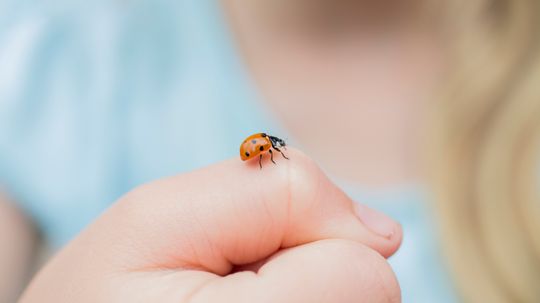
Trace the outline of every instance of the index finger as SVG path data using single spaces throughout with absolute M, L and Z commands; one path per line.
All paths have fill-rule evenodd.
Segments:
M 186 174 L 160 180 L 143 186 L 128 194 L 104 216 L 103 220 L 113 219 L 121 229 L 115 231 L 108 237 L 112 245 L 122 245 L 134 248 L 130 250 L 139 257 L 121 260 L 135 260 L 133 264 L 123 264 L 128 267 L 185 268 L 196 268 L 222 275 L 229 273 L 234 266 L 252 263 L 270 256 L 278 250 L 326 239 L 343 239 L 355 241 L 368 246 L 387 258 L 400 246 L 401 236 L 400 225 L 388 219 L 387 234 L 376 233 L 361 218 L 373 218 L 372 213 L 368 216 L 359 216 L 351 199 L 330 181 L 312 160 L 292 147 L 288 151 L 289 161 L 282 160 L 276 165 L 267 165 L 260 171 L 257 161 L 244 163 L 235 158 L 213 166 Z M 373 212 L 365 207 L 359 207 L 360 213 Z

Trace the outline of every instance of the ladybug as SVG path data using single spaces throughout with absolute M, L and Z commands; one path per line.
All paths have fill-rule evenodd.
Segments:
M 273 159 L 273 149 L 281 153 L 284 158 L 288 160 L 289 158 L 279 149 L 286 146 L 285 141 L 279 138 L 262 133 L 258 133 L 250 136 L 245 139 L 240 146 L 240 155 L 242 162 L 259 156 L 259 165 L 262 170 L 262 163 L 261 163 L 263 154 L 267 152 L 270 153 L 272 163 L 276 164 Z

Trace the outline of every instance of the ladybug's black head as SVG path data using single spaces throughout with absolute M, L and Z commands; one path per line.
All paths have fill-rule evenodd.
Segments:
M 283 140 L 277 137 L 271 136 L 269 136 L 269 138 L 271 142 L 273 147 L 276 148 L 276 147 L 278 148 L 286 146 L 286 142 Z

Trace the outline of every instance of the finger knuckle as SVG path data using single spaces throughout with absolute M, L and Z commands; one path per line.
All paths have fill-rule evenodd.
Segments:
M 324 181 L 324 176 L 316 162 L 300 151 L 295 151 L 294 160 L 290 162 L 287 168 L 287 172 L 285 177 L 285 181 L 295 201 L 302 201 L 311 202 L 316 201 L 315 197 L 319 190 L 322 182 Z

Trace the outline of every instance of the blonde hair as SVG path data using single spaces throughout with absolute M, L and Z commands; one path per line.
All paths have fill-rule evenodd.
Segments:
M 540 302 L 540 181 L 540 56 L 540 2 L 535 0 L 465 0 L 452 2 L 444 10 L 450 13 L 446 23 L 453 70 L 445 88 L 444 98 L 434 106 L 429 155 L 440 222 L 443 245 L 457 288 L 466 302 Z

